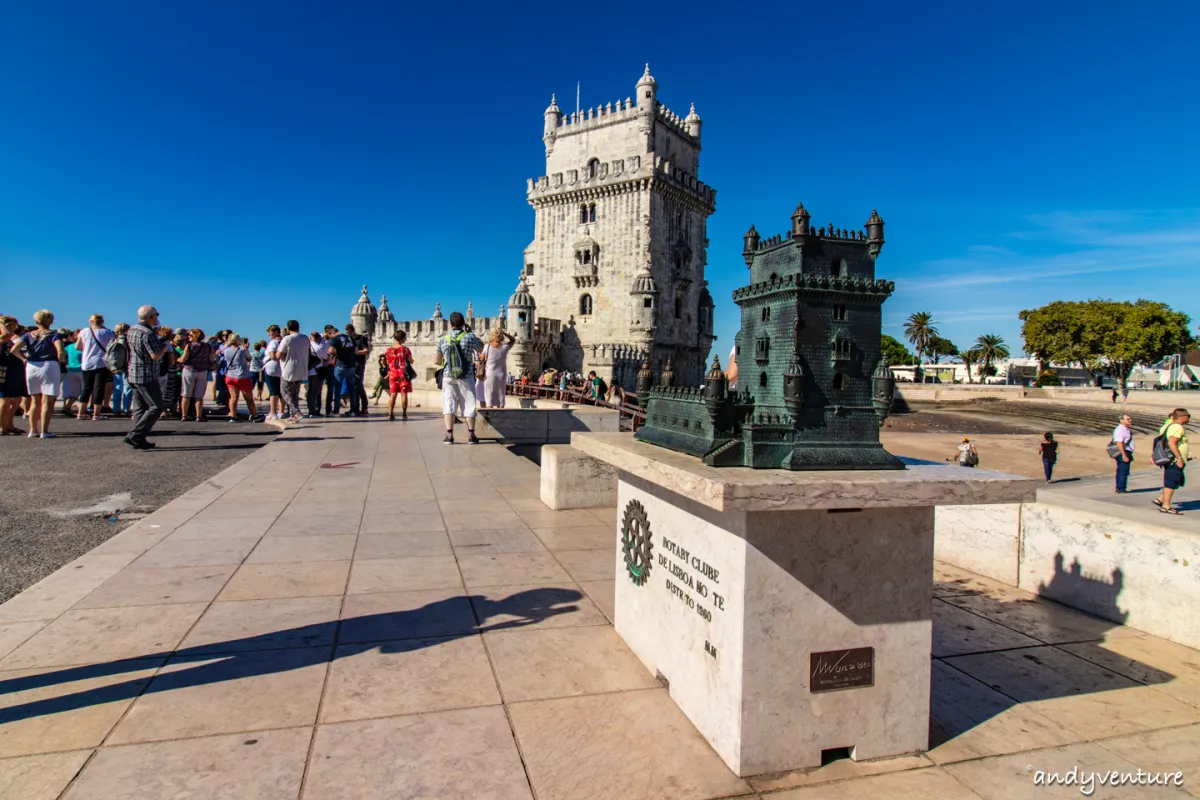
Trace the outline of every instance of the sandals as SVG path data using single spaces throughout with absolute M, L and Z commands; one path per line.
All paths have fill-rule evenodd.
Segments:
M 1161 513 L 1179 516 L 1182 516 L 1181 512 L 1173 508 L 1169 508 L 1160 506 L 1159 511 Z
M 1153 504 L 1161 509 L 1163 508 L 1163 504 L 1160 498 L 1155 498 L 1152 502 L 1153 502 Z

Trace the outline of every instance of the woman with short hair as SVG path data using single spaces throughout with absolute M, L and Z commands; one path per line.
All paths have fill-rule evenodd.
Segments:
M 252 383 L 250 369 L 249 357 L 243 338 L 236 333 L 230 335 L 226 341 L 225 356 L 227 366 L 226 385 L 230 392 L 229 409 L 229 422 L 238 422 L 237 406 L 240 396 L 244 396 L 248 408 L 250 421 L 254 421 L 257 415 L 256 407 L 252 393 Z
M 208 381 L 207 377 L 212 365 L 212 347 L 204 338 L 203 329 L 193 328 L 190 332 L 190 340 L 184 347 L 180 359 L 183 365 L 183 371 L 181 377 L 182 390 L 181 415 L 184 420 L 193 421 L 202 421 L 204 412 L 204 393 Z M 189 412 L 194 406 L 195 410 L 194 416 Z
M 27 389 L 32 400 L 29 412 L 30 423 L 29 438 L 53 438 L 55 434 L 49 433 L 49 425 L 55 402 L 60 393 L 62 377 L 60 363 L 66 360 L 66 353 L 60 337 L 51 327 L 54 321 L 54 314 L 45 308 L 33 314 L 36 328 L 25 333 L 11 345 L 10 354 L 24 361 Z
M 104 362 L 104 356 L 109 345 L 115 338 L 115 333 L 105 327 L 104 318 L 101 314 L 93 314 L 89 320 L 89 327 L 81 331 L 76 338 L 76 345 L 80 349 L 83 384 L 79 400 L 78 420 L 85 419 L 89 413 L 92 420 L 97 422 L 101 417 L 101 410 L 103 406 L 105 390 L 110 374 Z

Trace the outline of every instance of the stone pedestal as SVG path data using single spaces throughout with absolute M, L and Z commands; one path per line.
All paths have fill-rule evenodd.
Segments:
M 619 469 L 615 628 L 648 669 L 668 682 L 671 696 L 733 771 L 744 776 L 820 765 L 823 751 L 849 749 L 852 759 L 863 760 L 923 751 L 928 746 L 934 505 L 1017 502 L 1034 498 L 1034 481 L 995 473 L 949 466 L 919 465 L 900 471 L 805 472 L 706 467 L 699 459 L 632 440 L 631 434 L 574 435 L 572 446 Z

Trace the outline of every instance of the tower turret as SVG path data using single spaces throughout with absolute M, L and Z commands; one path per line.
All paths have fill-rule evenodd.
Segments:
M 543 139 L 545 143 L 547 155 L 552 151 L 562 117 L 562 110 L 557 106 L 556 97 L 553 93 L 551 102 L 544 113 L 544 134 Z
M 516 290 L 509 300 L 507 307 L 507 328 L 517 340 L 512 349 L 513 363 L 515 374 L 519 377 L 534 368 L 534 337 L 536 304 L 528 288 L 525 277 L 521 275 Z
M 792 229 L 791 234 L 793 238 L 799 238 L 810 234 L 810 222 L 811 216 L 804 207 L 801 201 L 792 215 Z
M 684 121 L 688 134 L 699 140 L 701 137 L 702 121 L 696 111 L 694 103 L 692 102 L 690 112 Z
M 744 236 L 744 246 L 743 255 L 747 265 L 749 268 L 760 241 L 760 237 L 753 224 L 752 224 L 747 232 Z
M 873 209 L 872 214 L 866 223 L 866 227 L 868 247 L 868 252 L 872 258 L 876 258 L 881 250 L 884 243 L 884 220 L 878 215 L 877 210 Z
M 373 338 L 375 325 L 377 320 L 377 311 L 371 302 L 368 295 L 368 286 L 363 284 L 361 297 L 351 310 L 351 322 L 359 334 Z
M 645 72 L 636 85 L 636 100 L 637 108 L 644 113 L 653 112 L 657 103 L 657 83 L 651 74 L 647 63 L 645 67 Z
M 635 277 L 630 292 L 631 299 L 630 316 L 630 331 L 639 344 L 648 345 L 653 337 L 656 321 L 659 291 L 650 271 L 650 265 L 647 261 L 640 273 Z

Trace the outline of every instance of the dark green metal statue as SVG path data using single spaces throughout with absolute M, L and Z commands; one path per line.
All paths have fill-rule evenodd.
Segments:
M 894 283 L 875 278 L 875 261 L 884 243 L 884 222 L 874 211 L 862 231 L 810 227 L 810 216 L 801 203 L 793 214 L 791 234 L 762 240 L 753 226 L 747 231 L 743 254 L 750 271 L 750 284 L 733 292 L 743 320 L 735 342 L 738 363 L 737 390 L 731 390 L 716 356 L 702 387 L 675 387 L 669 360 L 656 385 L 648 363 L 639 371 L 637 393 L 647 412 L 646 424 L 637 432 L 637 439 L 698 456 L 708 465 L 803 470 L 902 469 L 904 464 L 881 447 L 878 432 L 891 408 L 896 384 L 881 349 L 881 306 L 894 289 Z

